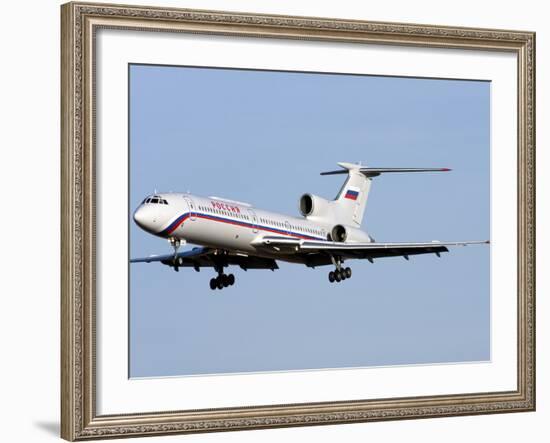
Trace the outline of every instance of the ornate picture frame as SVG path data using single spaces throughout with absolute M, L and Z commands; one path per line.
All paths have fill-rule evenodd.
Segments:
M 70 441 L 114 437 L 123 437 L 330 424 L 527 411 L 535 411 L 535 34 L 531 32 L 464 28 L 428 25 L 385 23 L 335 19 L 262 15 L 257 14 L 84 3 L 73 2 L 62 5 L 61 69 L 62 83 L 61 138 L 62 142 L 61 211 L 61 332 L 61 436 Z M 95 68 L 96 32 L 100 29 L 193 34 L 384 45 L 416 48 L 463 49 L 512 53 L 517 57 L 517 164 L 517 389 L 507 391 L 290 404 L 135 413 L 130 410 L 119 414 L 97 415 L 96 364 L 96 253 L 98 239 L 96 233 L 96 125 L 95 90 L 97 81 Z

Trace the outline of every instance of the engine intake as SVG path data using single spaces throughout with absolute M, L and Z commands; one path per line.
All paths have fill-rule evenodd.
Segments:
M 309 194 L 305 194 L 300 198 L 299 207 L 300 211 L 303 216 L 307 216 L 312 214 L 313 210 L 313 199 L 311 195 Z
M 347 238 L 348 234 L 346 228 L 342 225 L 338 225 L 334 226 L 331 232 L 332 241 L 339 242 L 345 242 Z
M 300 212 L 304 217 L 311 216 L 325 216 L 330 213 L 330 203 L 325 199 L 315 195 L 307 193 L 301 196 L 299 203 Z

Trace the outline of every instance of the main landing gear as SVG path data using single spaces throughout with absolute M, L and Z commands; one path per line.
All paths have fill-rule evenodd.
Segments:
M 219 276 L 211 279 L 210 282 L 210 288 L 213 290 L 218 289 L 222 289 L 226 287 L 231 286 L 235 283 L 235 278 L 233 274 L 225 275 L 227 274 L 220 274 Z
M 228 275 L 223 272 L 223 267 L 219 266 L 221 267 L 216 267 L 216 271 L 218 272 L 218 276 L 210 280 L 210 288 L 213 290 L 218 289 L 222 289 L 226 287 L 231 286 L 235 283 L 235 277 L 232 273 Z
M 347 268 L 337 269 L 334 271 L 329 272 L 328 278 L 331 283 L 334 282 L 339 282 L 352 277 L 352 271 L 350 267 L 345 267 Z
M 338 282 L 351 278 L 352 274 L 352 271 L 350 267 L 342 268 L 342 261 L 339 257 L 335 258 L 331 256 L 332 261 L 336 268 L 334 271 L 329 272 L 328 278 L 331 283 Z

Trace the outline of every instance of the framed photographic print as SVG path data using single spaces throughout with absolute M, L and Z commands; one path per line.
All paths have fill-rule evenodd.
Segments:
M 74 440 L 528 411 L 535 409 L 535 35 L 528 32 L 98 4 L 76 2 L 62 5 L 62 438 Z

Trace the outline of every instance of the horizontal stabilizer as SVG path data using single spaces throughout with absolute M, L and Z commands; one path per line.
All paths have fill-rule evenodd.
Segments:
M 452 170 L 448 168 L 384 168 L 362 167 L 358 167 L 356 164 L 354 169 L 368 177 L 375 177 L 381 174 L 386 173 L 399 173 L 422 172 L 447 172 Z M 339 163 L 344 169 L 337 170 L 331 171 L 321 172 L 321 175 L 327 175 L 348 174 L 350 169 L 347 165 L 349 164 Z

